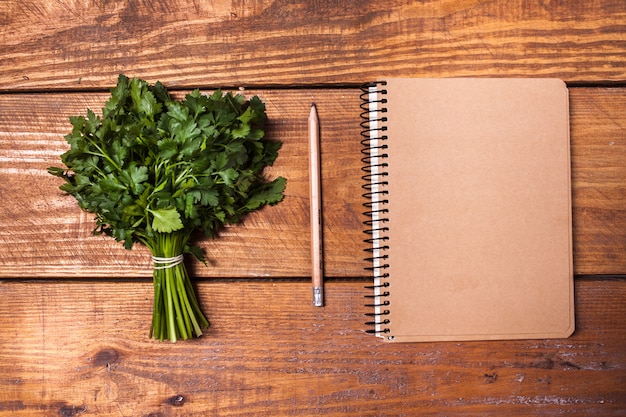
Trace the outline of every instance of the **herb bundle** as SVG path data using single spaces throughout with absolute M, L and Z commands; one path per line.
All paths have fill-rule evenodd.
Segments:
M 270 181 L 265 178 L 264 169 L 274 163 L 281 143 L 264 139 L 264 128 L 267 118 L 263 102 L 256 96 L 248 100 L 242 95 L 216 91 L 208 96 L 195 90 L 180 101 L 173 100 L 164 86 L 158 82 L 152 86 L 143 80 L 120 75 L 100 118 L 88 108 L 86 116 L 71 116 L 72 132 L 65 137 L 71 148 L 60 156 L 65 168 L 49 167 L 48 172 L 64 180 L 61 190 L 74 197 L 82 209 L 95 215 L 95 234 L 109 235 L 129 249 L 137 242 L 149 248 L 153 256 L 154 303 L 150 337 L 175 342 L 180 338 L 198 337 L 209 324 L 201 310 L 183 260 L 183 253 L 190 253 L 204 262 L 204 257 L 199 247 L 190 244 L 192 233 L 200 229 L 209 237 L 215 237 L 222 226 L 240 221 L 244 215 L 265 205 L 274 205 L 282 200 L 286 181 L 282 176 Z

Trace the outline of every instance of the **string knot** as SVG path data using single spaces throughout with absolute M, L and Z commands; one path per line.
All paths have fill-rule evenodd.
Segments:
M 180 255 L 173 257 L 160 257 L 152 256 L 152 260 L 154 264 L 154 269 L 166 269 L 171 268 L 183 262 L 184 257 L 182 253 Z

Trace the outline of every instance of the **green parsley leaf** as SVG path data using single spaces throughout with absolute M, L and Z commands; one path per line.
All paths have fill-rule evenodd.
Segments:
M 153 215 L 153 219 L 152 228 L 156 231 L 162 233 L 170 233 L 182 229 L 184 226 L 181 220 L 181 217 L 178 211 L 174 208 L 168 208 L 170 209 L 165 209 L 147 210 Z

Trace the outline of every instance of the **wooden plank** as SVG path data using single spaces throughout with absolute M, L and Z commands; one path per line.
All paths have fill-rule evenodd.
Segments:
M 224 229 L 219 240 L 201 242 L 211 263 L 208 268 L 197 262 L 190 264 L 197 276 L 267 277 L 294 276 L 310 276 L 310 241 L 308 205 L 307 119 L 311 101 L 317 101 L 321 121 L 323 185 L 325 196 L 323 203 L 325 228 L 324 242 L 327 249 L 325 268 L 328 276 L 359 276 L 364 274 L 361 192 L 360 184 L 359 97 L 354 91 L 332 90 L 300 90 L 296 91 L 255 91 L 266 103 L 270 121 L 266 136 L 284 141 L 277 162 L 268 171 L 268 177 L 283 175 L 288 179 L 285 201 L 276 206 L 267 208 L 248 217 L 242 225 Z M 54 94 L 50 95 L 0 95 L 0 205 L 0 215 L 4 223 L 0 231 L 0 261 L 3 265 L 0 276 L 151 276 L 149 252 L 138 245 L 131 253 L 108 237 L 92 237 L 93 215 L 80 212 L 73 198 L 64 196 L 57 188 L 62 182 L 46 173 L 46 167 L 60 164 L 59 155 L 68 147 L 62 136 L 72 130 L 66 117 L 86 113 L 87 106 L 98 112 L 109 95 L 97 94 Z
M 322 126 L 324 207 L 326 274 L 331 277 L 363 276 L 361 175 L 358 89 L 331 90 L 270 90 L 256 91 L 267 103 L 271 125 L 267 134 L 283 141 L 284 145 L 270 175 L 284 175 L 289 181 L 285 202 L 252 215 L 240 226 L 227 228 L 218 241 L 203 241 L 202 245 L 213 262 L 208 269 L 197 262 L 190 264 L 195 275 L 206 277 L 310 277 L 306 124 L 307 109 L 313 99 L 318 105 Z M 0 214 L 3 226 L 0 230 L 0 277 L 44 277 L 151 276 L 149 254 L 139 246 L 130 253 L 109 238 L 90 236 L 93 225 L 92 216 L 81 212 L 71 198 L 64 197 L 58 190 L 59 181 L 45 173 L 46 167 L 58 163 L 58 156 L 66 147 L 63 135 L 69 131 L 68 115 L 83 114 L 88 106 L 98 110 L 108 95 L 77 93 L 36 95 L 21 94 L 0 95 Z M 625 274 L 626 270 L 626 154 L 624 139 L 626 90 L 618 88 L 571 88 L 571 105 L 575 270 L 575 274 Z
M 570 89 L 570 95 L 572 160 L 574 248 L 575 270 L 576 274 L 623 274 L 626 270 L 626 222 L 626 140 L 626 112 L 612 110 L 619 108 L 626 109 L 626 89 L 621 88 L 595 89 L 583 89 Z
M 295 83 L 364 82 L 386 75 L 403 76 L 555 76 L 570 81 L 623 81 L 626 77 L 626 4 L 621 0 L 534 1 L 518 0 L 465 0 L 358 2 L 343 0 L 333 2 L 237 1 L 190 2 L 186 1 L 63 1 L 43 3 L 37 0 L 0 1 L 0 15 L 4 24 L 0 27 L 0 90 L 84 89 L 112 86 L 119 72 L 183 87 L 193 86 L 290 84 Z
M 563 413 L 570 415 L 622 415 L 626 407 L 626 321 L 626 280 L 576 280 L 577 331 L 570 339 L 389 345 L 364 332 L 363 283 L 334 281 L 327 284 L 327 307 L 317 308 L 310 306 L 310 283 L 236 282 L 199 282 L 198 293 L 212 322 L 211 330 L 201 339 L 173 344 L 147 340 L 151 306 L 151 285 L 149 281 L 95 282 L 69 280 L 40 282 L 0 281 L 0 416 L 60 415 L 247 416 L 321 415 L 372 416 L 376 415 L 547 416 Z

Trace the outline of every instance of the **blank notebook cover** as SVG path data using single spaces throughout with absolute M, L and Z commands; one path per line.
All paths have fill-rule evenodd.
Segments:
M 364 87 L 363 118 L 367 189 L 369 228 L 374 278 L 371 309 L 373 332 L 389 341 L 397 342 L 556 338 L 569 337 L 574 331 L 568 90 L 564 83 L 555 79 L 390 79 Z

